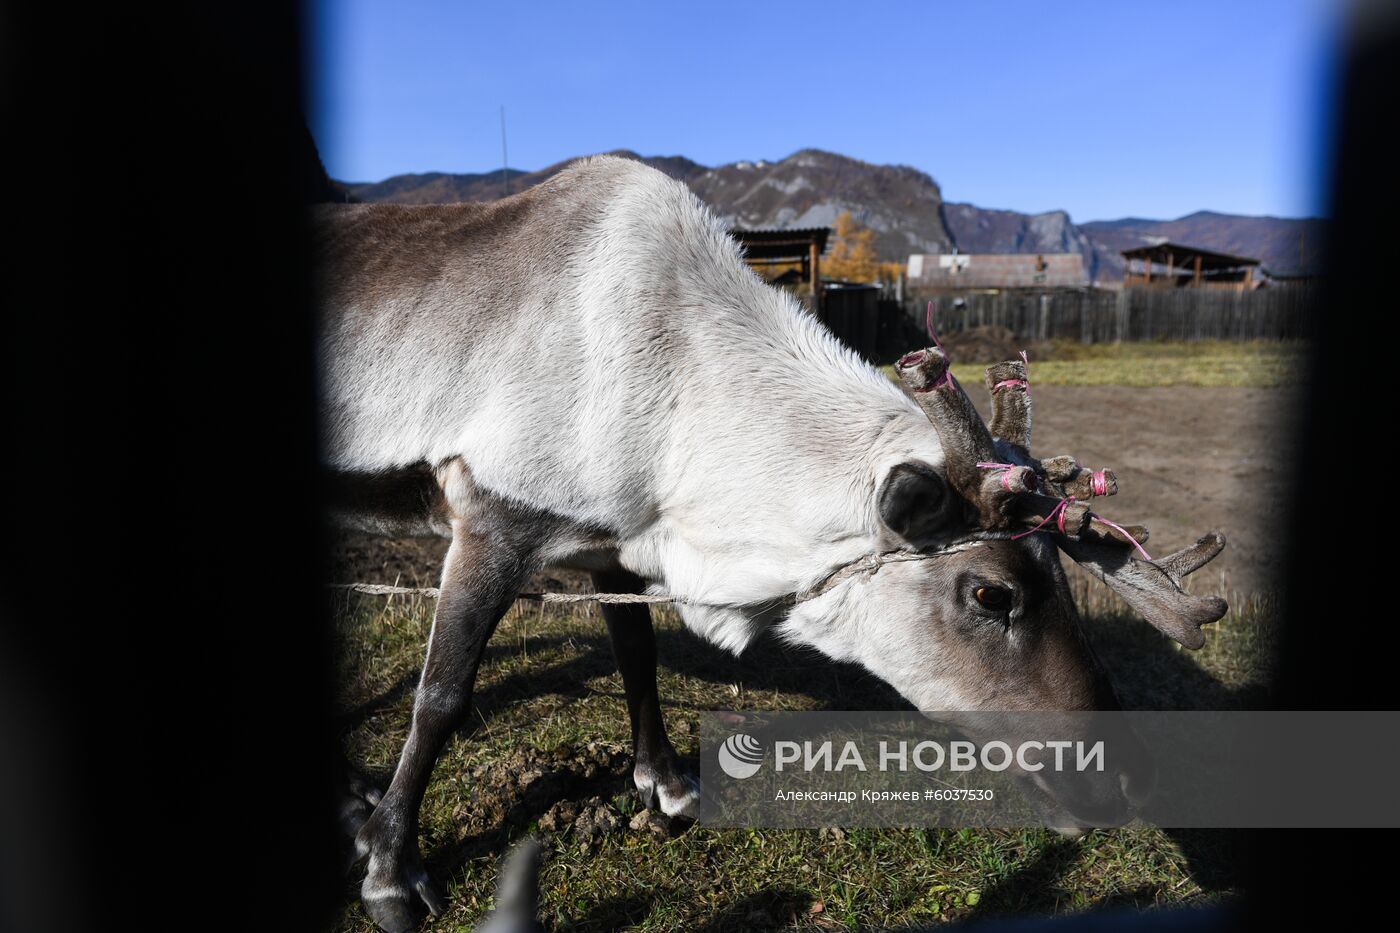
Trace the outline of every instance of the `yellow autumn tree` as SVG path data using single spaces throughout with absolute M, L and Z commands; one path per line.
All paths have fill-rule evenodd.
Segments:
M 824 277 L 846 281 L 874 283 L 881 276 L 882 268 L 874 249 L 874 232 L 856 222 L 850 211 L 844 211 L 836 219 L 833 226 L 833 238 L 828 254 L 821 259 L 821 270 Z

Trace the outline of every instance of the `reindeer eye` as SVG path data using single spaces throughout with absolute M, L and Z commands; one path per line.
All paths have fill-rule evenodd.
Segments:
M 990 610 L 1001 612 L 1010 609 L 1012 602 L 1012 592 L 1006 588 L 994 586 L 978 586 L 974 592 L 974 596 L 981 605 Z

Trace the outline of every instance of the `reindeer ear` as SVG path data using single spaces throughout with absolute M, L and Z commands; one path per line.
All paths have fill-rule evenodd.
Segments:
M 947 525 L 949 516 L 950 496 L 947 484 L 929 465 L 919 462 L 905 462 L 892 467 L 879 490 L 877 499 L 881 520 L 890 531 L 916 546 L 929 540 Z

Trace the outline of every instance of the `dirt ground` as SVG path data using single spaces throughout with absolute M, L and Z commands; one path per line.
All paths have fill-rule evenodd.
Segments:
M 1230 543 L 1225 552 L 1192 579 L 1195 590 L 1241 595 L 1274 589 L 1273 573 L 1280 560 L 1289 470 L 1294 458 L 1294 412 L 1300 399 L 1298 388 L 1264 389 L 1174 387 L 1152 388 L 1037 386 L 1035 392 L 1034 448 L 1040 456 L 1072 453 L 1088 466 L 1114 468 L 1119 479 L 1120 494 L 1102 502 L 1099 512 L 1119 522 L 1147 525 L 1152 535 L 1147 549 L 1155 555 L 1177 549 L 1209 530 L 1222 530 Z M 336 542 L 334 580 L 434 585 L 447 542 L 430 539 L 384 540 L 349 534 Z M 542 588 L 573 590 L 587 585 L 575 575 L 559 574 L 537 581 Z M 986 417 L 988 399 L 983 388 L 968 388 Z
M 1036 386 L 1033 432 L 1034 450 L 1041 457 L 1069 453 L 1088 466 L 1112 468 L 1117 473 L 1120 493 L 1097 504 L 1097 511 L 1120 523 L 1144 524 L 1152 534 L 1147 550 L 1155 556 L 1186 546 L 1210 529 L 1225 533 L 1229 546 L 1214 562 L 1190 579 L 1196 592 L 1218 592 L 1222 578 L 1232 594 L 1273 591 L 1281 554 L 1290 473 L 1296 450 L 1295 411 L 1301 399 L 1299 388 L 1253 389 L 1180 387 L 1149 388 Z M 984 416 L 989 416 L 986 392 L 969 390 Z

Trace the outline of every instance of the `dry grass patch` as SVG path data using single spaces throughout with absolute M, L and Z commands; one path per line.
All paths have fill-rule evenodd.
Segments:
M 1300 341 L 1250 341 L 1150 342 L 1113 344 L 1088 344 L 1059 340 L 1030 347 L 1032 383 L 1077 386 L 1117 385 L 1135 387 L 1185 386 L 1259 388 L 1293 385 L 1304 381 L 1307 346 Z M 967 385 L 981 384 L 985 364 L 954 361 L 953 374 Z M 882 367 L 893 380 L 893 366 Z

